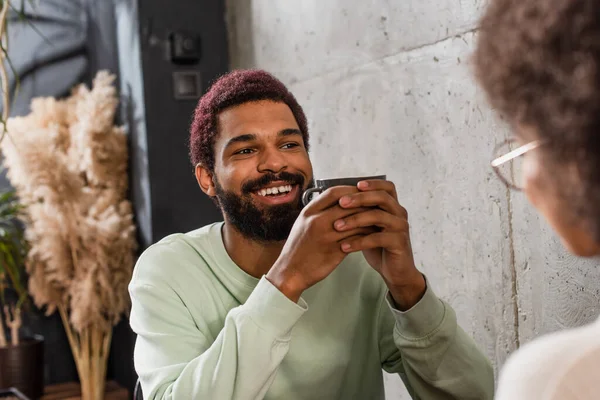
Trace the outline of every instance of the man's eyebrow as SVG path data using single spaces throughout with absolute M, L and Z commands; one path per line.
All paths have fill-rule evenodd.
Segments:
M 225 148 L 226 149 L 231 146 L 237 143 L 244 142 L 249 142 L 257 139 L 257 135 L 255 134 L 244 134 L 232 138 L 226 143 Z
M 288 129 L 284 129 L 278 133 L 278 136 L 283 136 L 298 135 L 302 135 L 302 133 L 299 129 L 291 128 L 286 128 Z

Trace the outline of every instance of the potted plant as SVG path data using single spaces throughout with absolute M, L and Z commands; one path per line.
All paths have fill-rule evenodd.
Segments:
M 24 230 L 18 218 L 22 208 L 13 191 L 6 191 L 0 194 L 0 305 L 1 309 L 0 318 L 0 388 L 9 388 L 14 387 L 33 399 L 41 397 L 43 393 L 43 340 L 40 336 L 32 337 L 20 337 L 19 332 L 22 323 L 22 313 L 28 299 L 28 294 L 26 289 L 24 264 L 28 246 L 24 236 Z
M 127 288 L 133 270 L 136 242 L 131 201 L 127 200 L 128 177 L 128 149 L 126 132 L 114 122 L 118 99 L 114 82 L 115 76 L 100 70 L 91 87 L 77 85 L 65 99 L 37 98 L 31 101 L 31 113 L 22 117 L 12 117 L 7 121 L 8 135 L 0 144 L 8 177 L 24 207 L 25 236 L 30 247 L 25 262 L 28 279 L 28 291 L 37 307 L 45 309 L 47 314 L 59 311 L 75 361 L 81 385 L 82 400 L 100 400 L 104 398 L 106 370 L 113 326 L 128 312 L 130 304 Z

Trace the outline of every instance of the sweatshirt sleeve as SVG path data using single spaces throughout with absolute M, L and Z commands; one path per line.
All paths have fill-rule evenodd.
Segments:
M 133 331 L 138 334 L 134 354 L 134 361 L 145 399 L 251 399 L 262 398 L 270 387 L 279 365 L 288 351 L 293 327 L 307 309 L 306 303 L 302 300 L 297 304 L 287 298 L 263 277 L 245 303 L 230 310 L 225 319 L 224 326 L 216 338 L 211 338 L 210 333 L 200 329 L 191 316 L 184 303 L 175 291 L 167 285 L 162 285 L 158 282 L 149 283 L 147 279 L 142 280 L 134 278 L 130 286 L 132 305 L 130 320 Z
M 475 343 L 458 324 L 454 310 L 446 303 L 438 298 L 429 285 L 422 299 L 410 310 L 403 312 L 396 309 L 393 299 L 388 291 L 381 301 L 380 314 L 380 345 L 383 368 L 390 373 L 399 373 L 413 399 L 418 400 L 439 400 L 446 399 L 479 400 L 493 399 L 494 389 L 494 379 L 492 366 L 484 354 L 480 351 Z

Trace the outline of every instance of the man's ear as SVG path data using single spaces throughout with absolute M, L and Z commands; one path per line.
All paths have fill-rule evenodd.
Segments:
M 212 197 L 216 196 L 215 183 L 214 185 L 213 174 L 209 170 L 200 164 L 197 164 L 195 168 L 195 173 L 197 181 L 203 192 L 209 196 Z

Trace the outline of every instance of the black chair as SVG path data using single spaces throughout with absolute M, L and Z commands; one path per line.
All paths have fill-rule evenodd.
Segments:
M 135 386 L 133 396 L 133 400 L 143 400 L 143 395 L 140 382 L 139 379 L 138 379 Z

